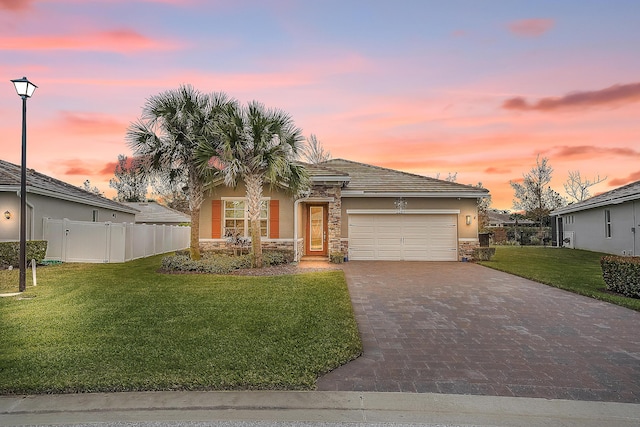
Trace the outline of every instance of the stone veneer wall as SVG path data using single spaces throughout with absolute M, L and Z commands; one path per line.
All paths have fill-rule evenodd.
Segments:
M 294 246 L 292 239 L 290 240 L 273 240 L 263 239 L 261 241 L 263 250 L 278 250 L 289 251 L 293 252 Z M 217 240 L 203 241 L 200 242 L 200 247 L 201 251 L 205 251 L 220 250 L 227 249 L 227 242 L 223 239 L 215 239 Z
M 465 258 L 469 261 L 473 261 L 473 250 L 479 246 L 479 239 L 473 240 L 459 240 L 458 246 L 459 246 L 458 256 L 458 260 L 461 261 Z
M 340 251 L 341 249 L 341 215 L 342 211 L 341 206 L 341 187 L 337 186 L 313 186 L 310 196 L 312 198 L 316 197 L 321 198 L 333 198 L 335 202 L 330 202 L 328 208 L 328 237 L 329 241 L 328 248 L 329 254 Z

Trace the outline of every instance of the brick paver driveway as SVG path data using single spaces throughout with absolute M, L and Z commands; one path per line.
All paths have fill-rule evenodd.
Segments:
M 318 390 L 398 391 L 533 397 L 560 399 L 631 402 L 640 404 L 640 313 L 570 293 L 470 263 L 384 262 L 348 262 L 344 268 L 364 347 L 364 354 L 358 359 L 320 378 L 318 382 Z

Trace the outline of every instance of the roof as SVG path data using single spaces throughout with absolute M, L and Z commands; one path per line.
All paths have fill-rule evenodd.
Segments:
M 107 209 L 134 214 L 138 211 L 134 209 L 99 195 L 86 191 L 80 188 L 48 176 L 37 172 L 32 169 L 27 169 L 27 193 L 37 194 L 50 197 Z M 16 192 L 20 190 L 21 180 L 21 167 L 0 159 L 0 191 L 6 191 Z
M 489 193 L 487 189 L 446 181 L 424 176 L 342 159 L 332 159 L 315 165 L 336 173 L 346 174 L 351 178 L 342 191 L 342 195 L 348 197 L 395 197 L 399 196 L 408 197 L 453 197 L 470 198 L 487 197 Z
M 640 199 L 640 180 L 590 198 L 581 202 L 576 203 L 557 209 L 550 214 L 552 215 L 561 215 L 611 205 L 620 204 L 626 202 Z
M 135 217 L 135 223 L 173 223 L 178 224 L 191 222 L 190 216 L 181 212 L 155 202 L 127 202 L 122 204 L 124 204 L 139 211 Z
M 531 220 L 527 219 L 521 218 L 516 219 L 512 217 L 512 214 L 499 211 L 490 208 L 487 212 L 487 216 L 490 224 L 496 223 L 507 224 L 515 224 L 517 223 L 522 225 L 529 224 L 535 224 L 535 222 Z

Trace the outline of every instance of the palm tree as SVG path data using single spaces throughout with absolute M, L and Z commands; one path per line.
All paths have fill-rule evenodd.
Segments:
M 291 117 L 281 110 L 265 108 L 264 104 L 254 101 L 243 107 L 229 105 L 223 119 L 217 122 L 216 139 L 205 140 L 200 146 L 199 165 L 206 169 L 217 168 L 217 173 L 224 178 L 225 185 L 235 187 L 241 179 L 246 185 L 247 208 L 249 217 L 253 259 L 253 267 L 261 268 L 263 264 L 260 223 L 261 204 L 264 184 L 268 183 L 272 186 L 280 185 L 288 189 L 293 195 L 308 186 L 308 175 L 303 166 L 295 162 L 303 138 L 300 129 L 296 127 Z
M 200 210 L 204 195 L 204 188 L 209 178 L 208 171 L 197 167 L 196 162 L 196 149 L 201 142 L 215 138 L 214 130 L 216 121 L 227 105 L 235 104 L 234 100 L 229 99 L 224 93 L 203 94 L 189 85 L 184 85 L 175 90 L 169 90 L 148 98 L 142 109 L 142 117 L 136 122 L 131 124 L 127 132 L 127 141 L 136 156 L 141 159 L 139 172 L 148 176 L 163 176 L 171 182 L 186 177 L 191 223 L 190 254 L 192 259 L 200 259 L 199 240 L 199 228 Z

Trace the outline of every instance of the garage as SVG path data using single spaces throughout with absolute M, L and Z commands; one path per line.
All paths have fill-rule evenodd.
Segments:
M 348 214 L 349 246 L 349 259 L 354 260 L 452 261 L 458 261 L 457 214 L 399 214 Z

